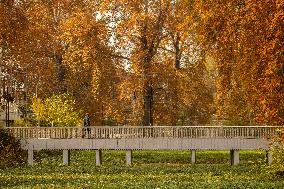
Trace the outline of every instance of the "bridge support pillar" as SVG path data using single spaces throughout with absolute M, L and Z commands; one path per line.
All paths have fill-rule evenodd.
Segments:
M 70 150 L 63 150 L 63 164 L 68 165 L 70 165 Z
M 191 150 L 191 164 L 195 164 L 196 162 L 196 150 Z
M 230 150 L 231 161 L 231 165 L 235 165 L 239 164 L 240 160 L 239 159 L 239 150 Z
M 271 151 L 266 151 L 266 163 L 269 165 L 271 165 L 273 160 Z
M 132 163 L 132 150 L 127 150 L 126 153 L 126 165 L 131 165 Z
M 32 166 L 33 164 L 33 154 L 34 154 L 33 150 L 29 149 L 28 152 L 28 165 Z
M 102 153 L 100 149 L 99 149 L 97 150 L 96 151 L 96 165 L 98 166 L 102 164 Z

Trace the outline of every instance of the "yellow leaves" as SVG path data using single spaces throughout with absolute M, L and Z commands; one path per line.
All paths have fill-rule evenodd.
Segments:
M 92 28 L 93 26 L 94 21 L 90 20 L 85 14 L 81 13 L 78 13 L 73 16 L 65 21 L 61 26 L 61 31 L 62 29 L 63 33 L 61 37 L 65 40 L 67 44 L 76 44 L 80 45 L 87 36 Z
M 34 97 L 32 99 L 32 103 L 31 108 L 36 111 L 34 111 L 34 112 L 37 118 L 38 119 L 40 120 L 44 118 L 45 110 L 44 105 L 41 99 Z
M 92 91 L 94 95 L 95 93 L 95 98 L 99 98 L 99 94 L 100 96 L 99 92 L 100 84 L 103 84 L 99 81 L 101 81 L 102 75 L 102 74 L 97 64 L 94 64 L 93 66 L 93 70 L 92 85 Z
M 43 100 L 42 100 L 38 98 L 33 98 L 32 103 L 32 110 L 36 116 L 36 119 L 44 124 L 44 126 L 77 126 L 80 120 L 79 113 L 79 111 L 75 111 L 74 109 L 75 103 L 71 96 L 67 94 L 63 94 L 59 95 L 54 95 L 50 97 Z
M 78 12 L 74 13 L 70 18 L 66 19 L 64 23 L 63 22 L 61 26 L 62 34 L 60 38 L 66 45 L 68 47 L 65 52 L 65 56 L 64 62 L 75 72 L 79 70 L 89 69 L 91 65 L 95 63 L 93 58 L 96 57 L 97 50 L 101 44 L 102 41 L 99 37 L 104 30 L 103 24 L 97 22 L 95 19 L 83 12 Z M 107 39 L 102 39 L 105 40 Z

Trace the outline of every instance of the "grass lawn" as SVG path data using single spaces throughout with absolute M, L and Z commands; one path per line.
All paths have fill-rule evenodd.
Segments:
M 58 152 L 51 154 L 42 151 L 35 154 L 35 165 L 32 167 L 27 166 L 22 166 L 4 169 L 0 169 L 0 188 L 195 188 L 246 188 L 263 188 L 268 189 L 275 188 L 284 189 L 284 177 L 277 177 L 271 173 L 269 167 L 264 165 L 264 159 L 265 155 L 263 151 L 240 151 L 240 164 L 236 166 L 230 166 L 229 152 L 225 151 L 197 151 L 197 164 L 193 165 L 190 164 L 190 151 L 133 151 L 133 166 L 125 166 L 125 151 L 103 151 L 103 166 L 95 166 L 95 151 L 71 151 L 71 166 L 62 165 L 62 152 Z

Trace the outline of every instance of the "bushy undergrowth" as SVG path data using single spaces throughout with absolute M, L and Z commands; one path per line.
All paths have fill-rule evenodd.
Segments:
M 22 151 L 19 140 L 16 140 L 13 136 L 9 135 L 6 130 L 0 128 L 0 168 L 6 167 L 10 167 L 15 165 L 22 164 L 26 161 L 26 153 L 23 149 Z
M 271 146 L 273 158 L 273 162 L 270 168 L 271 168 L 271 172 L 274 174 L 278 177 L 284 177 L 284 143 L 283 139 L 281 139 L 280 135 L 277 137 L 275 137 Z M 283 132 L 282 130 L 281 132 Z

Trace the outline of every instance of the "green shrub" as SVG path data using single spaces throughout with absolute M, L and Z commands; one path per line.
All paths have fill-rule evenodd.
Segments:
M 273 142 L 271 146 L 273 157 L 273 162 L 271 166 L 272 172 L 278 176 L 284 176 L 284 144 L 283 137 L 284 132 L 283 127 L 282 129 L 278 131 L 278 135 L 273 138 Z
M 5 167 L 9 167 L 15 165 L 21 164 L 25 162 L 26 160 L 26 153 L 23 149 L 22 151 L 19 140 L 17 140 L 12 136 L 4 129 L 0 129 L 0 166 L 1 168 Z
M 278 147 L 273 149 L 273 163 L 271 167 L 273 171 L 273 173 L 277 176 L 284 176 L 284 146 L 282 143 L 280 147 L 279 145 Z
M 43 100 L 38 98 L 33 98 L 31 108 L 34 114 L 36 122 L 35 124 L 39 124 L 45 126 L 77 126 L 82 121 L 80 116 L 80 112 L 75 110 L 75 102 L 73 98 L 69 95 L 67 94 L 62 94 L 58 95 L 54 95 L 50 97 Z

